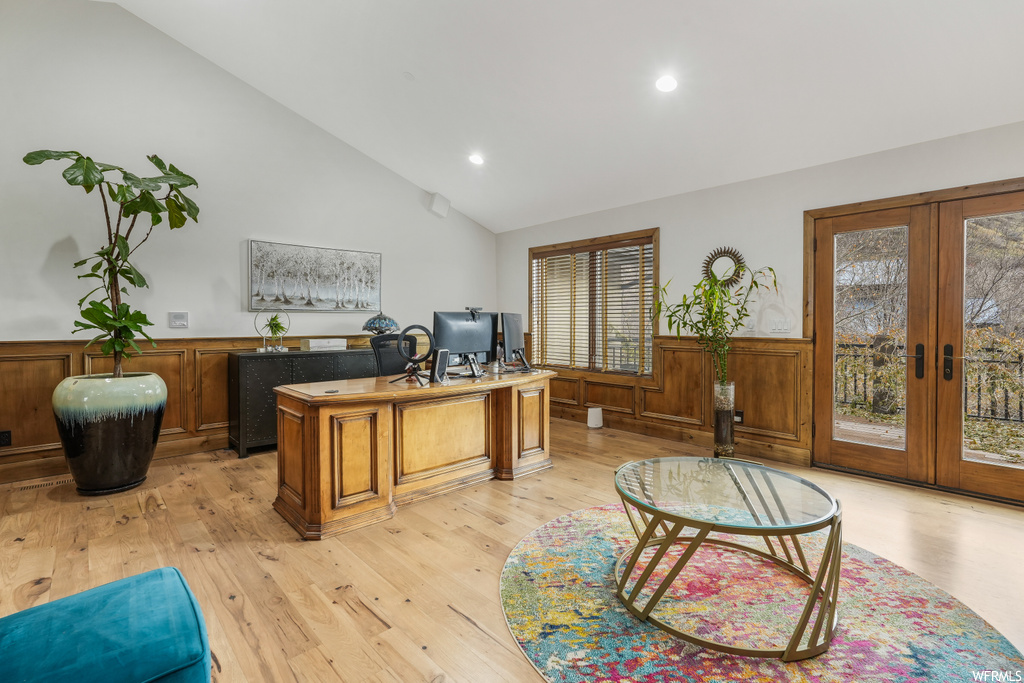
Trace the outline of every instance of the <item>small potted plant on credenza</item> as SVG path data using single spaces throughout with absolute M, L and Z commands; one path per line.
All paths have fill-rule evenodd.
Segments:
M 22 161 L 33 166 L 51 160 L 72 160 L 62 173 L 66 182 L 100 198 L 105 219 L 106 239 L 100 249 L 73 265 L 86 271 L 77 276 L 96 285 L 77 302 L 81 313 L 73 331 L 95 334 L 86 346 L 101 342 L 101 353 L 114 357 L 112 373 L 67 377 L 54 389 L 52 404 L 65 456 L 79 493 L 86 495 L 101 495 L 134 488 L 145 481 L 159 435 L 168 392 L 162 379 L 154 373 L 124 372 L 122 361 L 141 351 L 137 341 L 140 336 L 156 347 L 144 328 L 152 324 L 144 313 L 134 309 L 124 300 L 129 287 L 148 287 L 148 282 L 132 261 L 138 248 L 147 241 L 156 226 L 165 222 L 172 231 L 198 219 L 199 207 L 181 191 L 196 184 L 196 180 L 154 155 L 147 157 L 159 174 L 144 178 L 116 166 L 97 162 L 75 151 L 39 150 L 26 155 Z M 149 226 L 137 225 L 142 214 L 147 215 Z

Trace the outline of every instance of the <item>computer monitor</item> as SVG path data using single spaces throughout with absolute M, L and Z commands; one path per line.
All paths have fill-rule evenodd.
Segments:
M 501 313 L 503 348 L 502 356 L 504 361 L 509 364 L 519 360 L 526 369 L 530 368 L 525 356 L 525 340 L 521 313 Z
M 449 365 L 464 364 L 468 360 L 462 356 L 472 356 L 475 361 L 487 362 L 496 357 L 498 322 L 498 314 L 491 312 L 467 311 L 458 312 L 434 312 L 433 331 L 435 347 L 441 349 L 448 349 L 451 355 Z

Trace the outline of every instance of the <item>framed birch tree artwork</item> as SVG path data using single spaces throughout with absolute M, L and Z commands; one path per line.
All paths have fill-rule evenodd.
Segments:
M 275 310 L 336 312 L 356 312 L 377 311 L 381 310 L 381 254 L 377 253 L 305 246 L 249 240 L 249 311 Z

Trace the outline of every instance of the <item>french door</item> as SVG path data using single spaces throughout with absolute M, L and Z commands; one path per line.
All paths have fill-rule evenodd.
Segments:
M 815 363 L 814 460 L 821 464 L 1024 501 L 1024 193 L 1010 193 L 816 219 L 815 224 Z

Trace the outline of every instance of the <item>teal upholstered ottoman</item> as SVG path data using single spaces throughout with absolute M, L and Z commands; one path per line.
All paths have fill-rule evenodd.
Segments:
M 153 681 L 180 683 L 205 682 L 210 680 L 210 653 L 204 620 L 198 603 L 177 568 L 162 568 L 101 586 L 84 592 L 25 610 L 0 619 L 0 681 L 7 683 L 34 681 L 82 683 L 146 682 Z

